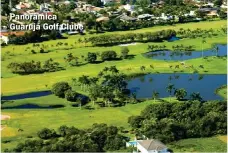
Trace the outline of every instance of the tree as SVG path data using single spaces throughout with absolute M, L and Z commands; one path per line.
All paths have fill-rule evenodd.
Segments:
M 103 61 L 109 60 L 113 60 L 116 59 L 117 55 L 118 54 L 114 51 L 104 51 L 103 53 L 102 51 L 101 58 Z
M 144 118 L 140 116 L 130 116 L 128 119 L 128 123 L 132 126 L 130 127 L 136 128 L 140 128 L 142 126 L 142 122 Z
M 117 66 L 110 66 L 109 70 L 112 74 L 116 74 L 120 71 L 115 67 Z
M 203 100 L 199 92 L 195 93 L 194 91 L 191 95 L 190 93 L 190 100 L 195 101 L 193 100 L 202 101 Z
M 128 47 L 122 47 L 121 50 L 121 56 L 124 60 L 125 59 L 128 57 L 129 50 Z
M 140 6 L 141 8 L 145 8 L 149 6 L 150 4 L 150 0 L 136 0 L 136 4 Z
M 96 84 L 95 84 L 89 88 L 89 96 L 93 104 L 94 105 L 95 105 L 95 101 L 96 101 L 99 96 L 100 98 L 100 94 L 101 90 L 100 92 L 100 86 Z
M 71 88 L 67 82 L 60 82 L 56 83 L 53 85 L 51 90 L 52 92 L 53 93 L 57 96 L 63 98 L 65 97 L 65 92 L 70 89 L 71 89 Z
M 9 15 L 11 11 L 9 5 L 6 3 L 7 4 L 3 4 L 2 7 L 1 11 L 1 15 L 6 16 L 4 15 Z
M 152 96 L 153 100 L 154 98 L 154 103 L 157 98 L 158 98 L 159 94 L 157 91 L 153 91 Z
M 68 101 L 75 102 L 77 98 L 77 93 L 74 91 L 70 89 L 68 89 L 65 93 L 65 97 L 67 100 Z
M 218 46 L 214 46 L 213 49 L 213 50 L 216 54 L 216 57 L 218 57 L 219 46 L 218 48 Z
M 215 6 L 219 7 L 223 4 L 223 0 L 215 0 L 214 3 Z
M 203 46 L 206 42 L 205 38 L 203 38 L 202 41 L 202 59 L 204 56 L 204 50 Z
M 90 63 L 94 63 L 96 61 L 97 57 L 96 53 L 94 53 L 88 52 L 87 59 L 88 62 Z
M 83 76 L 79 77 L 78 82 L 80 83 L 81 87 L 82 89 L 84 85 L 84 89 L 91 83 L 89 77 L 90 76 L 81 75 Z
M 174 85 L 170 83 L 169 83 L 167 87 L 166 88 L 167 92 L 169 92 L 169 98 L 170 96 L 169 101 L 171 101 L 171 95 L 174 88 Z
M 126 5 L 128 1 L 129 0 L 122 0 L 119 2 L 123 5 Z
M 55 61 L 51 58 L 49 59 L 44 62 L 43 69 L 47 72 L 53 72 L 57 71 L 61 69 L 59 66 L 59 63 L 57 62 L 53 62 Z
M 181 88 L 182 89 L 176 89 L 174 93 L 174 94 L 178 100 L 182 100 L 187 94 L 187 91 L 185 89 Z
M 49 128 L 45 128 L 41 130 L 37 133 L 37 134 L 39 138 L 44 139 L 48 139 L 53 138 L 57 136 L 56 132 L 53 130 L 47 129 Z
M 104 4 L 100 1 L 102 0 L 87 0 L 87 3 L 92 4 L 92 5 L 98 7 L 100 7 Z

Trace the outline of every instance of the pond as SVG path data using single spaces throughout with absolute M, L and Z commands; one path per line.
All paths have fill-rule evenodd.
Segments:
M 169 39 L 167 40 L 170 42 L 176 41 L 181 39 L 181 38 L 174 36 L 173 36 Z
M 1 100 L 16 100 L 29 98 L 33 98 L 45 96 L 51 95 L 53 93 L 49 90 L 45 91 L 40 91 L 27 93 L 19 94 L 8 96 L 3 96 L 2 95 Z
M 45 106 L 41 106 L 33 104 L 22 104 L 24 105 L 12 106 L 6 107 L 2 107 L 2 109 L 46 109 L 61 108 L 65 106 L 63 105 L 59 105 Z
M 178 89 L 180 88 L 184 88 L 187 92 L 188 94 L 186 98 L 189 98 L 189 95 L 193 92 L 199 92 L 203 100 L 221 100 L 223 99 L 219 95 L 215 94 L 215 90 L 219 87 L 225 84 L 227 84 L 227 75 L 225 74 L 217 75 L 209 74 L 205 75 L 193 74 L 187 74 L 179 73 L 181 74 L 175 73 L 177 74 L 149 74 L 142 77 L 138 77 L 128 82 L 128 87 L 132 92 L 136 92 L 136 97 L 139 98 L 150 98 L 152 97 L 152 93 L 154 90 L 158 92 L 159 92 L 159 98 L 169 97 L 169 93 L 166 90 L 167 85 L 170 83 L 174 84 L 174 88 Z
M 202 57 L 202 51 L 172 51 L 166 50 L 164 51 L 158 51 L 148 52 L 144 54 L 145 56 L 153 59 L 164 60 L 186 60 L 191 59 L 198 58 Z M 227 45 L 217 45 L 219 49 L 218 54 L 218 56 L 226 56 L 227 54 Z M 214 56 L 217 54 L 211 49 L 207 50 L 204 50 L 203 55 L 204 53 L 204 57 L 213 56 Z

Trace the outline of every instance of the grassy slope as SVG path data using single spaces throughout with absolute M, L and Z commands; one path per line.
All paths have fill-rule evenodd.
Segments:
M 201 138 L 197 138 L 187 139 L 181 140 L 172 144 L 168 145 L 174 152 L 226 152 L 227 148 L 227 145 L 226 141 L 222 141 L 221 138 L 226 139 L 226 136 L 217 136 L 219 137 Z
M 218 90 L 217 94 L 223 97 L 225 98 L 223 99 L 227 99 L 227 86 L 224 86 L 224 87 Z

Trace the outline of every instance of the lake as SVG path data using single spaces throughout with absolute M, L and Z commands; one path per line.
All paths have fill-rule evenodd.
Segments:
M 166 50 L 164 51 L 154 51 L 145 53 L 144 55 L 148 57 L 153 59 L 164 60 L 186 60 L 191 59 L 198 58 L 202 57 L 202 51 L 172 51 Z M 226 56 L 227 54 L 227 45 L 217 45 L 219 49 L 218 54 L 218 56 Z M 217 54 L 211 49 L 207 50 L 206 49 L 203 53 L 205 58 L 206 57 L 210 56 L 214 56 Z
M 220 75 L 208 74 L 204 75 L 194 74 L 187 74 L 179 73 L 181 74 L 175 73 L 177 74 L 150 74 L 140 77 L 135 78 L 128 82 L 128 87 L 132 92 L 136 92 L 137 96 L 137 98 L 150 98 L 152 97 L 152 93 L 154 90 L 158 92 L 159 92 L 159 98 L 169 97 L 169 93 L 166 90 L 167 85 L 170 83 L 174 84 L 175 89 L 183 88 L 187 91 L 188 95 L 186 98 L 189 98 L 189 95 L 193 92 L 198 92 L 200 93 L 203 100 L 221 100 L 223 99 L 219 95 L 215 94 L 215 90 L 219 87 L 225 84 L 227 84 L 227 75 L 225 74 Z
M 162 98 L 167 97 L 170 95 L 169 94 L 166 90 L 166 86 L 170 83 L 174 84 L 175 88 L 183 88 L 188 92 L 188 96 L 186 98 L 193 92 L 200 92 L 201 95 L 204 100 L 222 100 L 222 97 L 221 97 L 216 94 L 215 95 L 215 90 L 219 87 L 225 84 L 227 84 L 227 75 L 225 74 L 218 75 L 212 74 L 207 74 L 203 75 L 197 74 L 186 74 L 182 73 L 166 74 L 159 73 L 157 74 L 150 74 L 143 76 L 137 77 L 128 81 L 128 86 L 126 87 L 132 91 L 137 93 L 137 98 L 151 98 L 152 96 L 152 92 L 155 90 L 159 92 L 159 97 Z M 38 91 L 36 92 L 35 92 L 20 94 L 9 96 L 5 96 L 1 97 L 2 101 L 9 101 L 30 98 L 36 98 L 49 95 L 52 94 L 51 91 Z M 40 106 L 30 105 L 31 104 L 13 107 L 16 108 L 22 109 L 25 108 L 41 108 Z M 89 98 L 85 96 L 84 98 Z M 41 107 L 44 108 L 48 108 L 46 107 Z M 82 96 L 84 95 L 79 95 Z

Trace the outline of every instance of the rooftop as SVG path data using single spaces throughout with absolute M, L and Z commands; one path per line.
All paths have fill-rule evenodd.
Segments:
M 157 140 L 153 139 L 149 140 L 136 141 L 147 150 L 159 150 L 157 151 L 162 150 L 168 148 L 161 142 Z

